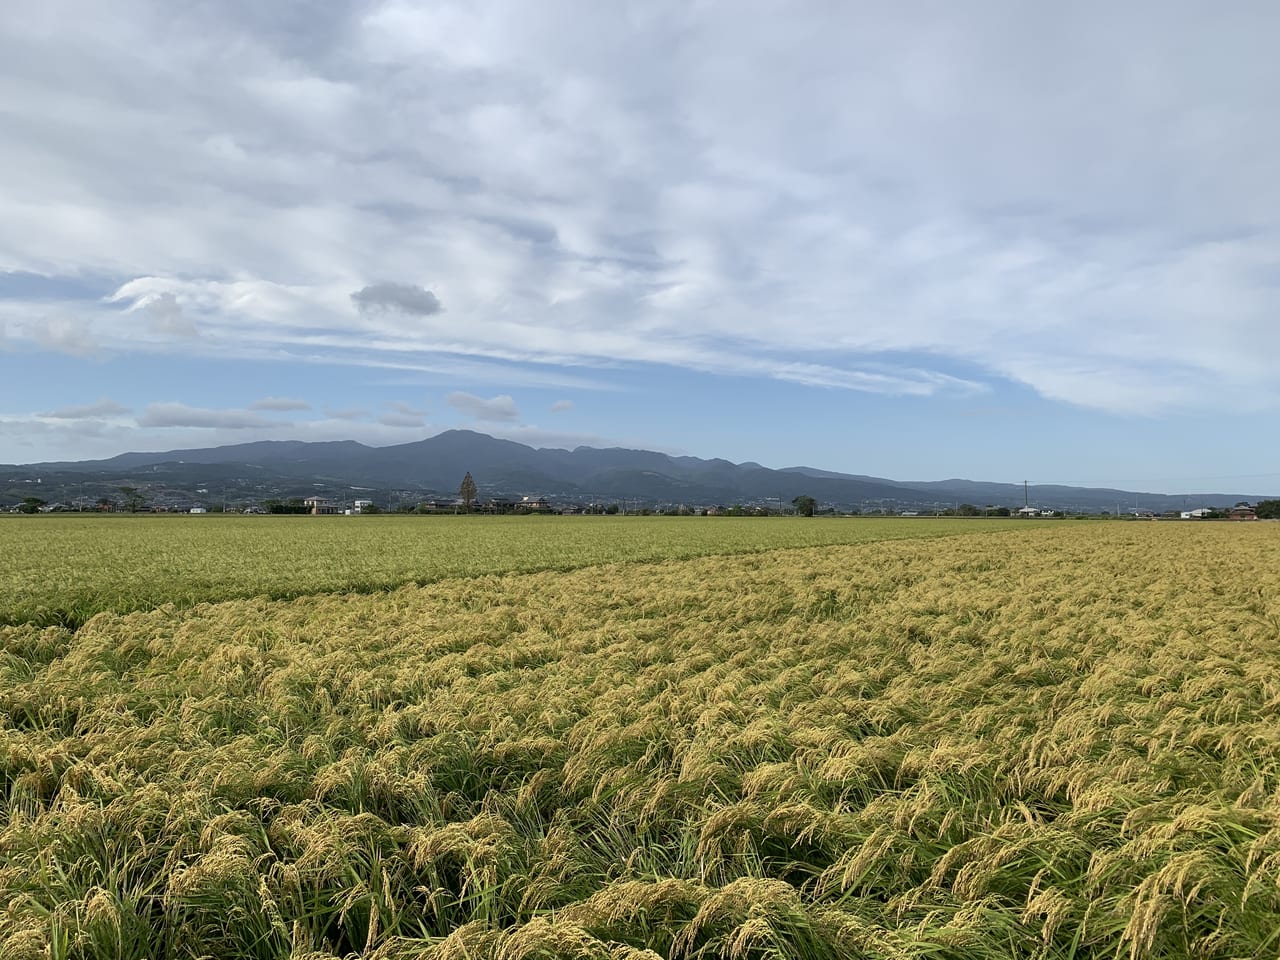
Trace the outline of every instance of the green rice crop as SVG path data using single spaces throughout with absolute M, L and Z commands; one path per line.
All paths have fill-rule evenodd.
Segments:
M 571 569 L 606 562 L 643 561 L 910 537 L 929 537 L 985 529 L 1010 529 L 1011 521 L 869 519 L 568 517 L 423 517 L 17 516 L 0 518 L 0 622 L 77 625 L 101 610 L 124 611 L 262 595 L 279 599 L 340 590 L 366 592 L 479 574 Z

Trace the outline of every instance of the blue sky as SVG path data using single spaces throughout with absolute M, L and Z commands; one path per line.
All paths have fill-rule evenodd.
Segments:
M 1269 46 L 1280 25 L 1275 5 L 1109 4 L 669 4 L 344 2 L 271 4 L 54 1 L 27 5 L 0 30 L 0 463 L 89 457 L 282 437 L 400 443 L 461 426 L 544 446 L 621 445 L 909 479 L 971 478 L 1117 485 L 1156 491 L 1280 491 L 1280 454 L 1266 438 L 1280 408 L 1280 134 L 1272 115 L 1280 68 Z

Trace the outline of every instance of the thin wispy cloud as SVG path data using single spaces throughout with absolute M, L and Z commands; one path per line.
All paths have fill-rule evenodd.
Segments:
M 426 424 L 426 410 L 416 408 L 410 404 L 403 401 L 391 401 L 387 403 L 388 411 L 378 418 L 378 422 L 384 426 L 414 428 L 424 428 Z
M 45 418 L 61 420 L 79 420 L 109 417 L 116 417 L 129 414 L 131 409 L 108 398 L 103 398 L 95 403 L 86 405 L 61 407 L 38 415 Z
M 386 404 L 392 411 L 409 416 L 425 416 L 427 412 L 425 409 L 420 409 L 404 401 L 390 401 Z

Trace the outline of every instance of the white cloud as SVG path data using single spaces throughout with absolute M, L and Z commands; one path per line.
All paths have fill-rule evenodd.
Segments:
M 139 302 L 137 306 L 141 308 L 147 316 L 151 329 L 158 334 L 190 339 L 198 337 L 201 333 L 192 319 L 185 315 L 176 295 L 171 292 L 163 292 Z
M 584 369 L 643 362 L 898 396 L 965 395 L 996 377 L 1025 384 L 1056 401 L 1120 411 L 1279 405 L 1280 287 L 1280 186 L 1268 161 L 1280 146 L 1270 100 L 1280 69 L 1266 42 L 1280 26 L 1280 9 L 1257 5 L 1233 15 L 1151 3 L 1074 7 L 1066 12 L 1026 4 L 936 11 L 837 5 L 800 17 L 770 7 L 661 4 L 626 12 L 553 1 L 524 7 L 377 0 L 326 5 L 323 18 L 242 2 L 186 9 L 177 19 L 163 3 L 54 0 L 14 21 L 0 38 L 1 82 L 15 87 L 0 149 L 0 269 L 58 277 L 86 274 L 125 279 L 106 302 L 6 303 L 6 340 L 64 352 L 189 350 L 192 335 L 218 355 L 313 359 L 410 369 L 535 363 L 564 380 Z
M 502 422 L 513 422 L 519 420 L 519 412 L 512 397 L 508 395 L 499 395 L 489 399 L 485 399 L 465 392 L 458 391 L 449 394 L 446 399 L 448 403 L 461 413 L 475 420 Z
M 91 322 L 85 318 L 69 314 L 50 316 L 43 316 L 28 323 L 17 332 L 24 333 L 42 347 L 53 351 L 81 357 L 97 354 L 101 349 Z
M 122 415 L 130 413 L 130 409 L 108 398 L 103 398 L 95 403 L 85 405 L 64 407 L 37 415 L 45 418 L 63 420 L 76 420 L 95 419 Z
M 249 410 L 276 411 L 280 412 L 299 411 L 307 411 L 311 409 L 311 405 L 305 399 L 269 396 L 258 400 L 249 405 Z
M 573 409 L 574 405 L 571 400 L 563 399 L 555 401 L 551 404 L 550 409 L 552 413 L 565 412 Z
M 148 405 L 138 420 L 139 426 L 148 428 L 161 427 L 180 427 L 213 428 L 231 430 L 257 429 L 276 427 L 280 422 L 263 417 L 251 411 L 230 409 L 222 410 L 193 407 L 180 403 L 153 403 Z

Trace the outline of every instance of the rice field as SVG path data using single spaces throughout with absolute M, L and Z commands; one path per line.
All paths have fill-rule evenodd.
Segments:
M 864 542 L 903 537 L 928 537 L 1009 528 L 1009 521 L 927 519 L 857 519 L 618 517 L 351 517 L 95 516 L 55 515 L 30 517 L 0 515 L 0 554 L 4 579 L 0 587 L 0 623 L 77 626 L 97 612 L 147 609 L 169 603 L 185 608 L 198 602 L 265 595 L 277 599 L 334 591 L 365 592 L 481 574 L 573 569 L 607 562 L 648 561 L 793 547 Z
M 1007 524 L 997 533 L 715 551 L 694 547 L 678 558 L 447 576 L 382 592 L 251 598 L 98 612 L 77 628 L 22 622 L 0 627 L 0 957 L 434 958 L 438 960 L 876 958 L 1256 958 L 1280 954 L 1280 524 Z

